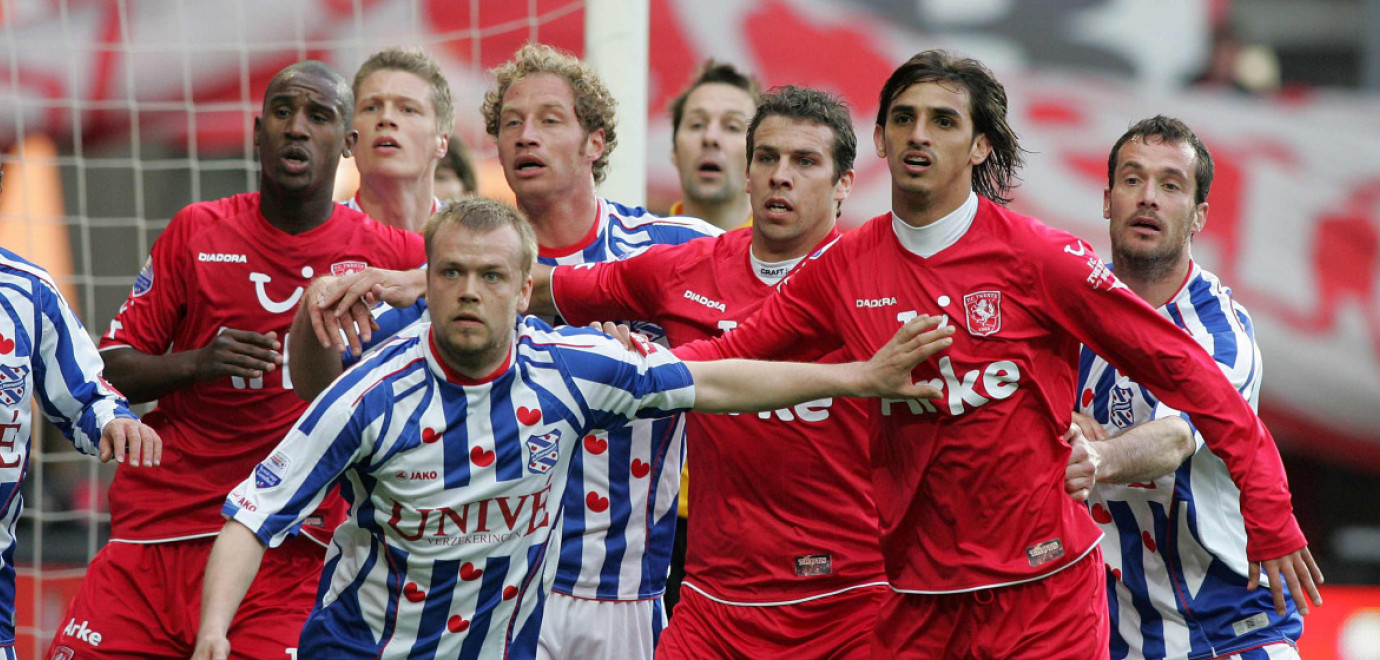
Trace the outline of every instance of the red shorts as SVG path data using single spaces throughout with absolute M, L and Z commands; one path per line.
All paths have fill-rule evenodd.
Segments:
M 108 659 L 154 659 L 185 660 L 194 649 L 199 620 L 204 571 L 215 537 L 151 544 L 110 542 L 96 555 L 58 630 L 46 657 L 63 660 Z M 301 629 L 314 604 L 326 549 L 304 538 L 294 537 L 265 553 L 261 567 L 229 629 L 233 659 L 274 660 L 294 657 Z
M 888 590 L 883 586 L 854 589 L 835 595 L 790 605 L 768 606 L 727 605 L 710 599 L 686 583 L 680 591 L 680 598 L 668 626 L 661 634 L 655 656 L 657 660 L 677 660 L 730 659 L 757 660 L 863 659 L 868 657 L 872 632 L 881 599 Z
M 872 657 L 877 660 L 950 658 L 970 660 L 1041 659 L 1091 660 L 1108 658 L 1110 638 L 1104 568 L 1100 548 L 1094 548 L 1087 556 L 1050 577 L 1010 586 L 951 594 L 917 594 L 892 592 L 883 599 L 872 648 Z

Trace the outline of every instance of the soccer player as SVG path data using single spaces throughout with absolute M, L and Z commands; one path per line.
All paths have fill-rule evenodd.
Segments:
M 868 353 L 914 315 L 941 314 L 960 331 L 942 359 L 920 365 L 913 377 L 942 389 L 942 399 L 869 401 L 874 495 L 878 507 L 885 569 L 893 592 L 885 597 L 875 628 L 873 655 L 879 658 L 992 657 L 1010 658 L 1104 657 L 1108 641 L 1103 565 L 1096 545 L 1101 533 L 1082 505 L 1065 495 L 1063 477 L 1071 448 L 1062 439 L 1073 411 L 1079 346 L 1084 343 L 1176 408 L 1188 412 L 1240 487 L 1251 562 L 1264 562 L 1273 589 L 1282 588 L 1282 573 L 1307 584 L 1306 594 L 1316 595 L 1305 560 L 1306 542 L 1293 517 L 1283 468 L 1269 433 L 1204 350 L 1117 281 L 1083 241 L 1001 207 L 1021 157 L 1016 136 L 1007 124 L 1004 88 L 981 63 L 936 50 L 919 53 L 895 71 L 882 88 L 874 140 L 891 173 L 893 210 L 844 235 L 837 244 L 797 272 L 752 318 L 718 339 L 676 349 L 683 358 L 786 357 L 803 350 L 841 350 L 851 359 Z
M 683 596 L 658 646 L 657 658 L 867 658 L 879 601 L 886 588 L 871 489 L 864 409 L 857 399 L 822 399 L 758 415 L 689 415 L 686 445 L 690 460 L 697 466 Z M 728 332 L 757 309 L 781 281 L 840 237 L 835 218 L 851 189 L 856 143 L 848 110 L 836 97 L 816 90 L 787 87 L 769 91 L 750 120 L 745 138 L 750 157 L 746 176 L 756 224 L 714 238 L 678 246 L 657 246 L 625 260 L 586 267 L 557 267 L 551 274 L 551 292 L 562 317 L 578 324 L 604 318 L 647 319 L 663 326 L 673 347 Z M 799 361 L 832 361 L 838 356 L 806 349 L 792 357 Z M 848 515 L 819 515 L 824 505 Z
M 32 412 L 37 407 L 81 452 L 135 468 L 151 469 L 161 463 L 162 439 L 131 412 L 123 396 L 104 381 L 101 374 L 103 365 L 94 344 L 60 293 L 58 287 L 46 270 L 0 247 L 0 387 L 0 487 L 4 492 L 4 506 L 0 508 L 0 545 L 8 565 L 17 545 L 15 527 L 23 509 L 22 482 L 28 466 Z M 11 563 L 0 577 L 0 657 L 15 660 L 15 574 Z M 79 625 L 88 638 L 92 634 L 84 623 Z
M 198 590 L 213 540 L 223 523 L 217 513 L 227 493 L 280 441 L 307 406 L 293 394 L 289 360 L 280 350 L 295 307 L 312 275 L 377 265 L 390 268 L 417 267 L 425 258 L 420 236 L 383 225 L 330 199 L 338 160 L 356 144 L 350 123 L 353 100 L 348 83 L 326 64 L 310 61 L 291 65 L 274 76 L 265 93 L 262 116 L 254 122 L 254 140 L 261 165 L 260 191 L 188 206 L 178 213 L 153 245 L 152 254 L 101 344 L 109 380 L 136 401 L 159 400 L 147 420 L 167 441 L 162 469 L 133 471 L 120 467 L 111 486 L 112 540 L 96 556 L 65 618 L 102 637 L 76 634 L 71 626 L 59 633 L 52 648 L 69 647 L 79 658 L 185 658 L 192 651 L 197 627 Z M 312 604 L 329 533 L 344 515 L 338 497 L 317 514 L 305 511 L 304 533 L 271 552 L 230 633 L 242 658 L 287 658 Z
M 446 154 L 438 163 L 434 179 L 434 192 L 437 198 L 445 202 L 454 201 L 478 194 L 478 187 L 474 163 L 470 153 L 462 140 L 452 139 L 449 143 Z
M 583 657 L 651 658 L 656 638 L 665 620 L 661 606 L 675 526 L 677 494 L 684 447 L 680 417 L 638 421 L 607 433 L 599 432 L 577 448 L 568 489 L 562 496 L 563 531 L 556 578 L 542 636 L 542 652 L 552 658 Z M 610 261 L 653 244 L 677 244 L 722 232 L 698 218 L 659 218 L 639 207 L 628 207 L 596 196 L 595 185 L 604 178 L 610 153 L 616 142 L 613 98 L 592 70 L 572 56 L 544 45 L 526 45 L 510 61 L 493 70 L 495 83 L 486 95 L 482 109 L 488 133 L 495 138 L 505 177 L 538 236 L 540 264 L 566 265 Z M 298 317 L 295 328 L 319 327 L 318 339 L 343 351 L 332 310 L 348 310 L 361 291 L 351 291 L 356 282 L 369 290 L 386 275 L 375 271 L 319 285 L 317 300 Z M 297 392 L 305 397 L 320 391 L 341 368 L 339 354 L 311 344 L 303 333 L 292 347 L 294 356 L 311 355 L 314 384 Z M 423 314 L 422 304 L 381 313 L 372 341 L 391 335 Z M 634 328 L 657 341 L 665 337 L 660 327 L 642 323 Z M 398 277 L 415 283 L 425 277 L 423 273 L 403 273 Z M 360 330 L 368 330 L 368 319 L 360 321 Z
M 747 150 L 744 136 L 760 99 L 759 82 L 732 65 L 710 59 L 704 63 L 694 79 L 671 103 L 673 135 L 672 159 L 680 177 L 683 199 L 672 207 L 671 214 L 702 218 L 726 231 L 740 227 L 750 218 L 751 207 L 746 191 Z
M 348 205 L 387 225 L 417 232 L 441 204 L 434 191 L 438 162 L 447 155 L 454 118 L 451 90 L 436 60 L 419 48 L 391 48 L 375 53 L 362 64 L 353 81 L 355 104 L 353 127 L 360 135 L 354 156 L 360 175 L 360 189 Z
M 832 395 L 874 396 L 894 390 L 931 397 L 938 389 L 910 383 L 910 368 L 949 344 L 934 318 L 907 325 L 871 362 L 833 365 L 731 361 L 687 366 L 654 344 L 634 352 L 599 332 L 570 327 L 555 330 L 537 318 L 517 316 L 533 291 L 530 273 L 538 247 L 533 230 L 515 209 L 492 200 L 470 199 L 449 206 L 427 223 L 429 323 L 416 324 L 377 349 L 330 386 L 283 441 L 225 500 L 226 523 L 208 566 L 195 660 L 221 660 L 234 648 L 225 633 L 268 545 L 283 543 L 337 481 L 350 502 L 350 520 L 337 530 L 318 602 L 302 633 L 299 655 L 310 658 L 533 658 L 553 562 L 545 560 L 566 479 L 596 430 L 617 428 L 637 417 L 664 415 L 688 409 L 723 412 L 768 410 Z M 626 450 L 633 437 L 611 434 L 607 451 Z
M 673 135 L 672 159 L 680 176 L 683 198 L 670 209 L 671 214 L 699 217 L 725 230 L 741 227 L 750 216 L 750 205 L 746 192 L 747 151 L 744 136 L 760 99 L 760 87 L 756 79 L 739 71 L 733 65 L 709 59 L 705 61 L 693 80 L 671 103 Z M 688 522 L 689 468 L 683 465 L 678 503 L 678 518 L 664 603 L 669 616 L 678 601 L 685 568 Z
M 1080 357 L 1078 410 L 1096 420 L 1109 439 L 1076 446 L 1071 457 L 1085 468 L 1069 482 L 1075 494 L 1091 487 L 1091 515 L 1105 533 L 1101 544 L 1108 568 L 1107 589 L 1111 622 L 1111 657 L 1116 658 L 1254 658 L 1299 658 L 1294 645 L 1302 631 L 1302 618 L 1292 599 L 1281 600 L 1286 612 L 1278 615 L 1269 592 L 1251 589 L 1257 579 L 1253 562 L 1248 561 L 1240 492 L 1223 461 L 1204 441 L 1184 414 L 1171 407 L 1086 348 Z M 1116 277 L 1211 354 L 1222 371 L 1254 410 L 1258 402 L 1262 361 L 1249 315 L 1217 277 L 1193 261 L 1190 242 L 1207 221 L 1214 162 L 1208 150 L 1188 126 L 1178 119 L 1158 116 L 1136 123 L 1115 143 L 1108 160 L 1108 186 L 1104 194 L 1104 217 L 1109 220 Z

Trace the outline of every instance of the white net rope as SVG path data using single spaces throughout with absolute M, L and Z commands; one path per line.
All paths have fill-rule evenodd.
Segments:
M 455 136 L 480 157 L 492 153 L 477 111 L 485 84 L 485 72 L 527 41 L 540 41 L 579 51 L 583 0 L 131 0 L 0 0 L 0 164 L 6 172 L 0 203 L 0 244 L 51 269 L 94 338 L 107 329 L 156 237 L 177 210 L 190 203 L 258 188 L 250 125 L 260 109 L 262 88 L 277 69 L 298 59 L 324 59 L 349 79 L 360 63 L 381 47 L 419 45 L 436 55 L 452 85 L 457 117 Z M 18 528 L 16 617 L 19 657 L 42 657 L 86 566 L 108 537 L 109 517 L 105 502 L 113 468 L 80 455 L 53 428 L 37 423 L 23 492 L 27 505 Z M 45 173 L 59 184 L 41 186 Z

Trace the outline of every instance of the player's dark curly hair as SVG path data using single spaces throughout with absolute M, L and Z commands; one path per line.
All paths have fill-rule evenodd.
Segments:
M 685 105 L 690 95 L 700 86 L 713 83 L 725 84 L 741 89 L 749 95 L 755 105 L 760 102 L 761 94 L 760 84 L 755 77 L 740 71 L 731 63 L 720 62 L 711 58 L 704 62 L 689 85 L 671 102 L 670 109 L 673 131 L 672 138 L 674 142 L 684 113 Z
M 1214 164 L 1211 154 L 1203 143 L 1187 125 L 1179 119 L 1162 115 L 1157 115 L 1151 118 L 1141 120 L 1129 128 L 1127 132 L 1120 137 L 1111 150 L 1108 160 L 1108 188 L 1113 187 L 1119 151 L 1126 142 L 1133 140 L 1144 142 L 1153 137 L 1167 144 L 1189 144 L 1195 152 L 1194 190 L 1195 204 L 1201 204 L 1206 201 L 1214 175 Z
M 814 89 L 788 85 L 774 88 L 762 97 L 747 132 L 747 148 L 750 156 L 754 148 L 755 133 L 761 122 L 767 117 L 778 116 L 816 123 L 829 127 L 835 136 L 831 151 L 834 164 L 833 182 L 837 183 L 844 173 L 852 169 L 856 154 L 857 142 L 848 108 L 845 102 L 837 95 Z
M 972 186 L 977 193 L 999 204 L 1010 202 L 1009 192 L 1018 180 L 1016 173 L 1024 161 L 1018 137 L 1007 122 L 1007 97 L 1003 86 L 986 66 L 976 59 L 958 57 L 943 50 L 928 50 L 915 55 L 893 72 L 881 90 L 877 124 L 884 127 L 892 104 L 899 95 L 915 84 L 930 82 L 957 84 L 967 91 L 970 101 L 970 112 L 975 129 L 974 138 L 979 134 L 985 135 L 993 150 L 986 160 L 973 168 Z

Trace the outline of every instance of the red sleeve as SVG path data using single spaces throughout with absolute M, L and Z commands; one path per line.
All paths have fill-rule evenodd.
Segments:
M 187 278 L 193 275 L 195 265 L 188 260 L 189 251 L 186 246 L 189 234 L 200 224 L 200 216 L 194 204 L 181 210 L 155 241 L 150 255 L 136 278 L 131 292 L 100 341 L 100 349 L 128 346 L 150 355 L 162 355 L 170 347 L 179 324 L 186 313 Z
M 669 245 L 655 245 L 631 257 L 616 261 L 556 267 L 551 274 L 552 297 L 560 317 L 568 324 L 582 326 L 596 321 L 625 320 L 657 321 L 663 308 L 660 302 L 660 294 L 671 287 L 666 280 L 679 271 L 678 263 L 686 248 Z
M 727 358 L 784 359 L 801 354 L 808 348 L 820 354 L 827 354 L 843 345 L 835 313 L 840 295 L 838 286 L 831 283 L 842 282 L 838 266 L 842 253 L 836 246 L 792 274 L 763 304 L 759 310 L 733 330 L 711 340 L 698 340 L 673 349 L 675 356 L 687 361 L 702 361 Z
M 398 268 L 410 269 L 419 267 L 427 261 L 424 241 L 421 235 L 411 232 L 403 232 L 403 237 L 401 251 L 401 260 Z
M 1252 562 L 1276 558 L 1303 548 L 1307 543 L 1294 517 L 1284 467 L 1272 436 L 1210 355 L 1191 336 L 1176 327 L 1116 279 L 1086 243 L 1070 236 L 1065 243 L 1048 242 L 1037 261 L 1045 309 L 1052 319 L 1108 362 L 1147 388 L 1169 406 L 1188 413 L 1212 451 L 1223 460 L 1241 493 L 1241 509 L 1248 535 L 1247 556 Z

